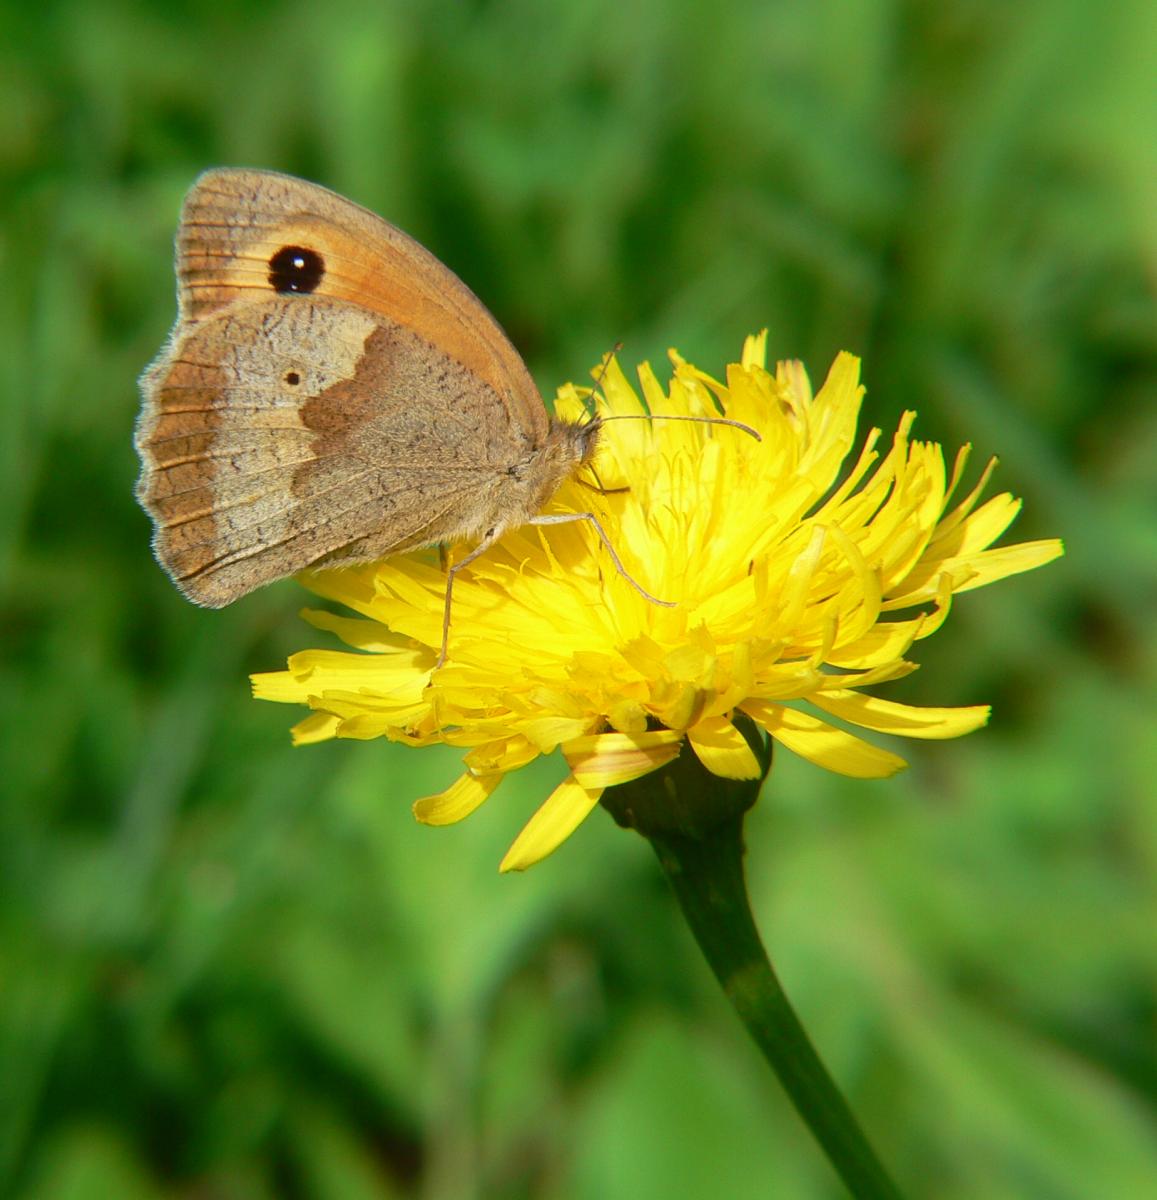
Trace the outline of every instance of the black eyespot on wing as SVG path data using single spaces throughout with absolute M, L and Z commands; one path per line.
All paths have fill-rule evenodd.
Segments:
M 325 275 L 325 264 L 323 258 L 316 251 L 298 246 L 284 246 L 274 253 L 269 260 L 269 284 L 279 293 L 294 293 L 309 294 L 317 289 Z
M 284 378 L 286 385 L 295 386 L 300 383 L 300 376 L 298 372 L 294 371 L 288 371 Z

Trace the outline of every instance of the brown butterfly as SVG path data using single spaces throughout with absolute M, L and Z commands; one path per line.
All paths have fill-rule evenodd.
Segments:
M 661 604 L 627 573 L 593 513 L 540 514 L 558 487 L 593 457 L 605 417 L 577 423 L 550 417 L 520 356 L 482 303 L 449 269 L 411 238 L 373 213 L 320 186 L 272 171 L 217 169 L 202 174 L 185 198 L 177 240 L 178 315 L 168 342 L 141 378 L 143 405 L 134 440 L 143 465 L 136 495 L 154 522 L 153 552 L 179 589 L 194 603 L 221 608 L 259 586 L 311 567 L 351 564 L 463 538 L 481 538 L 477 547 L 448 570 L 440 665 L 446 658 L 453 575 L 513 527 L 586 520 L 596 529 L 617 570 L 648 599 Z
M 218 169 L 202 174 L 185 199 L 177 241 L 178 317 L 167 344 L 142 377 L 143 407 L 135 437 L 142 466 L 136 495 L 155 523 L 154 552 L 179 589 L 197 604 L 221 608 L 261 585 L 308 568 L 368 561 L 424 545 L 480 536 L 479 554 L 509 529 L 533 521 L 558 486 L 595 453 L 600 422 L 573 423 L 550 418 L 522 360 L 486 308 L 454 274 L 414 240 L 372 213 L 317 185 L 269 171 Z

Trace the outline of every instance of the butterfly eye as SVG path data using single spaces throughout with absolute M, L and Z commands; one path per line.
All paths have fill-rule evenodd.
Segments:
M 317 289 L 325 274 L 325 262 L 316 251 L 298 246 L 284 246 L 272 255 L 269 261 L 269 283 L 279 293 L 311 293 Z

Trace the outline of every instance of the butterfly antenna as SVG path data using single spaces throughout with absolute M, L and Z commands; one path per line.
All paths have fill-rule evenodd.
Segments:
M 729 426 L 741 430 L 761 443 L 762 438 L 758 431 L 745 423 L 729 418 L 679 414 L 661 414 L 641 413 L 639 414 L 613 414 L 599 418 L 601 423 L 617 420 L 679 421 Z
M 597 415 L 597 411 L 591 416 L 601 424 L 609 421 L 630 419 L 641 420 L 667 420 L 724 425 L 739 429 L 761 443 L 762 439 L 758 431 L 744 423 L 730 418 L 702 416 L 685 414 L 654 414 L 650 413 Z M 624 346 L 620 340 L 604 358 L 588 400 L 593 404 L 595 395 L 600 388 L 611 363 Z
M 602 363 L 590 393 L 587 399 L 590 404 L 588 411 L 591 415 L 592 419 L 605 420 L 605 417 L 599 417 L 595 403 L 595 396 L 602 385 L 611 363 L 617 355 L 624 348 L 621 340 L 614 344 L 610 352 L 604 355 Z

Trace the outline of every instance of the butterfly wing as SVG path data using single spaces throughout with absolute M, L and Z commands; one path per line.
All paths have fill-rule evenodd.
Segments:
M 541 399 L 521 359 L 494 318 L 465 284 L 419 243 L 372 212 L 323 187 L 280 173 L 248 170 L 217 169 L 202 174 L 185 199 L 177 249 L 178 298 L 182 317 L 194 321 L 234 303 L 273 291 L 278 253 L 296 247 L 320 256 L 321 275 L 308 294 L 342 299 L 408 328 L 489 385 L 510 406 L 513 425 L 544 437 L 547 421 Z
M 199 603 L 220 607 L 259 585 L 319 562 L 374 558 L 402 548 L 474 533 L 495 479 L 545 439 L 549 421 L 529 374 L 496 322 L 463 283 L 417 243 L 369 212 L 316 185 L 269 172 L 218 170 L 202 176 L 187 196 L 178 241 L 178 320 L 167 346 L 141 379 L 145 404 L 136 435 L 143 466 L 137 495 L 156 523 L 156 556 L 185 593 Z

